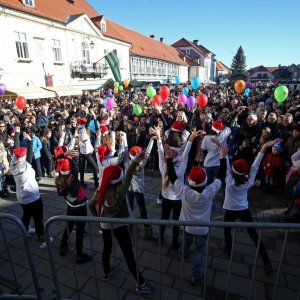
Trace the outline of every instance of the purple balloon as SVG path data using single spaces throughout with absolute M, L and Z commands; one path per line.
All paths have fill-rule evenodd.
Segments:
M 115 104 L 114 99 L 110 98 L 107 98 L 106 103 L 105 101 L 105 106 L 108 111 L 112 110 L 114 108 Z
M 187 98 L 188 97 L 184 94 L 180 94 L 179 93 L 178 97 L 177 101 L 178 99 L 178 104 L 186 104 Z
M 187 99 L 186 104 L 189 109 L 193 109 L 194 106 L 196 101 L 194 97 L 193 96 L 189 96 Z
M 0 95 L 4 95 L 6 91 L 6 86 L 2 83 L 0 83 Z

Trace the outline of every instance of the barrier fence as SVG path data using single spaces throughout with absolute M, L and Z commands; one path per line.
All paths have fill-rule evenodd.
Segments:
M 121 280 L 118 279 L 119 273 L 118 269 L 114 270 L 116 280 L 111 289 L 107 292 L 99 272 L 102 272 L 102 263 L 97 258 L 96 253 L 98 253 L 96 249 L 102 241 L 102 239 L 98 232 L 99 226 L 99 218 L 91 217 L 56 216 L 47 220 L 45 224 L 45 233 L 52 279 L 54 296 L 48 296 L 48 298 L 64 299 L 68 298 L 77 299 L 85 299 L 81 292 L 82 287 L 80 276 L 88 274 L 93 279 L 94 285 L 89 280 L 89 288 L 94 290 L 94 298 L 99 299 L 124 299 L 124 293 L 123 289 L 120 285 Z M 275 280 L 272 284 L 273 288 L 271 299 L 279 299 L 277 296 L 278 286 L 288 239 L 289 232 L 300 230 L 300 224 L 279 223 L 269 223 L 215 222 L 186 222 L 166 220 L 120 219 L 101 218 L 101 223 L 110 223 L 114 225 L 126 224 L 133 228 L 133 245 L 138 271 L 141 267 L 139 260 L 139 244 L 141 241 L 138 237 L 139 225 L 166 226 L 172 226 L 174 225 L 183 227 L 182 236 L 182 240 L 184 240 L 186 226 L 204 226 L 209 228 L 208 236 L 206 246 L 206 253 L 204 265 L 204 279 L 199 294 L 195 295 L 200 298 L 208 299 L 208 276 L 211 236 L 211 230 L 214 228 L 224 228 L 229 227 L 233 229 L 232 250 L 228 266 L 226 285 L 226 289 L 224 295 L 224 299 L 231 299 L 232 291 L 231 281 L 233 261 L 233 255 L 237 242 L 237 232 L 244 229 L 251 228 L 257 229 L 259 234 L 259 239 L 254 258 L 250 284 L 249 286 L 241 286 L 240 289 L 247 289 L 246 299 L 257 299 L 254 294 L 255 288 L 255 277 L 257 269 L 259 256 L 259 249 L 264 231 L 279 230 L 284 233 L 280 252 L 280 256 L 277 268 L 274 268 L 275 276 Z M 61 235 L 57 236 L 57 229 L 59 224 L 65 226 L 68 221 L 83 222 L 87 222 L 88 236 L 88 243 L 86 240 L 85 245 L 92 254 L 92 263 L 86 271 L 76 269 L 74 259 L 71 260 L 68 267 L 72 269 L 72 279 L 74 279 L 74 284 L 71 288 L 74 292 L 71 296 L 66 294 L 64 286 L 65 274 L 60 274 L 62 269 L 58 262 L 57 250 L 54 246 L 57 242 L 51 243 L 50 237 L 53 236 L 55 240 L 60 239 Z M 36 294 L 33 296 L 24 295 L 18 290 L 14 299 L 43 299 L 42 290 L 40 286 L 26 237 L 26 231 L 21 221 L 15 217 L 10 215 L 0 214 L 0 228 L 5 246 L 5 251 L 9 252 L 2 223 L 6 221 L 15 222 L 20 230 L 31 272 Z M 158 288 L 155 284 L 156 289 L 153 295 L 147 295 L 147 299 L 160 299 L 165 298 L 162 264 L 165 255 L 162 251 L 162 245 L 161 241 L 160 230 L 158 230 L 159 234 L 157 247 L 158 265 Z M 180 283 L 176 288 L 178 295 L 177 299 L 189 299 L 183 286 L 185 261 L 181 259 L 178 271 Z M 112 254 L 115 267 L 118 268 L 118 262 L 124 260 L 123 255 L 119 256 L 119 252 L 114 242 Z M 0 299 L 8 299 L 13 296 L 2 294 L 0 289 Z M 74 240 L 70 232 L 70 245 L 75 245 Z M 144 295 L 136 293 L 136 299 L 143 299 Z M 300 293 L 299 289 L 294 299 L 299 299 Z M 10 255 L 8 255 L 10 264 L 13 265 Z M 14 279 L 17 285 L 17 279 L 13 271 Z M 153 262 L 157 258 L 153 253 Z M 181 250 L 184 258 L 183 244 Z

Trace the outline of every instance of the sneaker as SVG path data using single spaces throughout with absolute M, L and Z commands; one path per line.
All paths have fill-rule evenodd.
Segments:
M 39 183 L 42 183 L 43 182 L 43 178 L 41 177 L 37 179 L 38 184 Z
M 156 201 L 157 204 L 160 205 L 162 204 L 162 199 L 158 197 Z
M 10 186 L 10 191 L 12 192 L 16 192 L 16 186 Z
M 103 280 L 106 281 L 112 280 L 111 279 L 111 275 L 109 274 L 104 274 L 103 276 Z
M 29 227 L 29 228 L 26 233 L 26 236 L 29 236 L 35 234 L 35 228 L 33 227 Z
M 46 248 L 47 246 L 46 240 L 44 236 L 42 236 L 39 238 L 40 244 L 39 248 L 42 249 Z M 50 238 L 50 243 L 54 242 L 53 241 L 53 239 L 51 236 Z
M 89 255 L 85 253 L 84 252 L 81 256 L 77 256 L 76 259 L 76 264 L 81 264 L 92 260 L 92 256 Z
M 136 284 L 136 292 L 144 294 L 150 294 L 154 289 L 146 280 L 144 283 L 140 285 L 141 284 Z
M 197 279 L 194 277 L 192 277 L 189 281 L 189 287 L 191 288 L 195 288 L 199 285 L 200 285 L 204 278 L 202 274 L 199 279 Z

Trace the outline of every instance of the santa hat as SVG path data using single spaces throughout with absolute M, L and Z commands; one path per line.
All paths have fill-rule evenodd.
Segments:
M 21 147 L 13 149 L 13 153 L 17 159 L 18 160 L 24 158 L 26 159 L 27 152 L 27 148 L 25 147 Z
M 67 147 L 65 146 L 59 146 L 55 148 L 54 151 L 54 156 L 56 157 L 66 152 L 67 151 Z
M 205 185 L 207 181 L 207 177 L 206 173 L 204 169 L 200 167 L 195 167 L 194 165 L 191 170 L 188 177 L 188 181 L 190 186 L 195 187 L 200 187 Z
M 186 123 L 182 121 L 175 121 L 172 125 L 171 127 L 172 131 L 179 132 L 180 132 L 180 133 L 184 131 Z
M 248 176 L 249 171 L 249 167 L 248 163 L 244 160 L 243 159 L 239 159 L 235 161 L 234 161 L 232 165 L 232 170 L 235 174 L 240 175 Z
M 102 127 L 101 125 L 101 132 L 102 136 L 103 136 L 109 133 L 109 129 L 108 126 L 103 125 Z
M 85 118 L 78 118 L 77 123 L 79 125 L 85 125 L 87 123 L 87 119 Z
M 212 130 L 216 132 L 217 133 L 219 133 L 223 130 L 224 126 L 221 120 L 217 120 L 213 122 L 212 125 Z
M 129 156 L 132 160 L 136 155 L 137 154 L 138 154 L 142 152 L 142 148 L 139 146 L 133 146 L 134 147 L 131 147 L 129 152 Z
M 102 126 L 106 125 L 106 127 L 109 123 L 109 120 L 108 119 L 104 120 L 106 119 L 102 119 L 100 122 L 101 127 Z
M 101 163 L 102 163 L 103 159 L 108 156 L 109 156 L 111 152 L 111 148 L 107 145 L 101 145 L 103 146 L 98 146 L 97 150 L 98 152 L 98 156 Z
M 100 216 L 102 203 L 104 202 L 106 192 L 110 184 L 114 185 L 122 181 L 124 174 L 123 170 L 118 166 L 110 165 L 112 166 L 109 166 L 104 169 L 101 183 L 98 195 L 99 214 Z
M 63 175 L 69 175 L 71 172 L 71 160 L 68 158 L 62 158 L 57 160 L 56 172 L 58 172 Z
M 299 168 L 300 168 L 300 151 L 298 151 L 292 155 L 291 158 L 292 162 L 294 167 Z

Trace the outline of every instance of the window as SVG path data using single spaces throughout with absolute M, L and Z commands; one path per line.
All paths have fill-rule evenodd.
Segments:
M 267 74 L 265 72 L 263 75 L 263 78 L 268 78 Z
M 158 75 L 162 75 L 162 63 L 158 63 Z
M 185 51 L 188 56 L 190 53 L 190 49 L 186 49 L 186 51 Z
M 84 49 L 82 50 L 83 64 L 90 64 L 90 53 L 88 49 Z
M 157 62 L 153 62 L 152 67 L 152 73 L 155 75 L 157 75 Z
M 100 24 L 100 27 L 102 31 L 106 32 L 106 22 L 102 21 Z
M 27 42 L 26 35 L 25 33 L 17 32 L 15 32 L 15 39 L 16 47 L 18 58 L 23 59 L 29 59 L 29 55 Z
M 163 70 L 162 71 L 163 75 L 166 75 L 167 71 L 167 66 L 165 62 L 163 65 Z
M 62 60 L 61 49 L 60 40 L 53 39 L 52 41 L 53 43 L 53 47 L 54 61 L 59 62 L 63 61 Z
M 140 65 L 140 72 L 141 74 L 145 74 L 145 60 L 141 60 Z
M 146 72 L 147 74 L 151 74 L 151 61 L 147 61 L 146 65 L 147 67 L 146 68 Z
M 35 0 L 23 0 L 23 4 L 27 6 L 34 7 L 35 6 L 34 1 Z
M 134 59 L 133 60 L 133 72 L 134 74 L 138 74 L 139 73 L 138 70 L 138 60 Z
M 196 69 L 197 68 L 193 67 L 191 69 L 191 76 L 196 76 Z
M 260 73 L 259 72 L 257 77 L 260 78 L 262 77 L 262 74 Z

